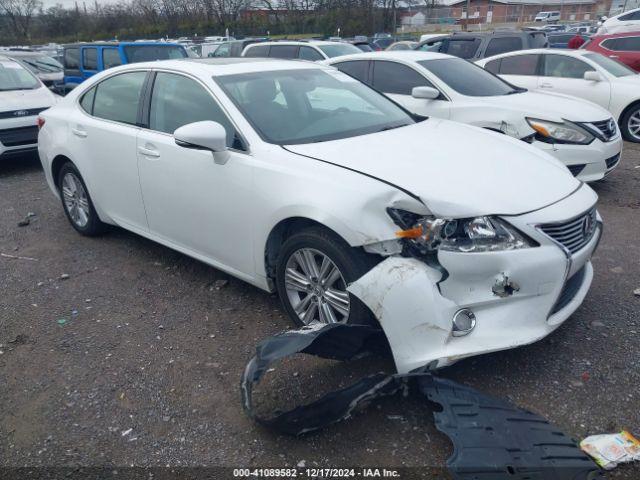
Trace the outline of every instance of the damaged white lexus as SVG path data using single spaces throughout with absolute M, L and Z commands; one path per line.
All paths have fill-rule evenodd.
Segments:
M 399 372 L 441 367 L 466 357 L 532 343 L 551 333 L 577 309 L 587 294 L 593 275 L 591 258 L 602 233 L 602 221 L 596 209 L 597 196 L 590 187 L 574 178 L 558 160 L 526 143 L 474 127 L 434 118 L 417 119 L 377 91 L 330 67 L 302 62 L 248 58 L 169 61 L 136 64 L 109 69 L 84 82 L 61 102 L 40 115 L 39 152 L 47 179 L 71 224 L 82 235 L 97 235 L 114 224 L 189 255 L 265 290 L 277 291 L 290 318 L 298 325 L 339 322 L 380 324 L 387 337 Z

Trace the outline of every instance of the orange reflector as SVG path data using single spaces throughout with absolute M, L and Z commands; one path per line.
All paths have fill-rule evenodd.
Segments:
M 418 238 L 423 235 L 423 228 L 420 226 L 414 228 L 406 230 L 401 230 L 396 232 L 396 236 L 400 238 Z
M 541 126 L 534 123 L 534 124 L 531 125 L 533 129 L 537 131 L 537 132 L 546 137 L 550 137 L 548 130 Z

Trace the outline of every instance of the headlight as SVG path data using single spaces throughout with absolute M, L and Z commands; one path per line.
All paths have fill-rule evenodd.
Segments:
M 404 229 L 397 232 L 397 236 L 410 243 L 424 253 L 429 251 L 440 250 L 462 252 L 483 252 L 518 249 L 531 247 L 536 245 L 535 243 L 506 222 L 496 217 L 483 216 L 479 217 L 453 220 L 441 219 L 431 216 L 421 217 L 406 211 L 389 208 L 388 213 L 396 223 Z
M 536 131 L 538 139 L 550 143 L 581 144 L 583 145 L 591 143 L 595 137 L 591 133 L 577 125 L 567 121 L 559 123 L 542 120 L 527 118 L 529 125 Z

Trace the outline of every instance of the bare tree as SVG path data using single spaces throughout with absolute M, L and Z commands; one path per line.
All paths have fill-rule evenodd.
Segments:
M 3 13 L 8 19 L 16 37 L 30 39 L 30 30 L 33 17 L 37 11 L 42 9 L 42 4 L 40 0 L 0 0 L 0 13 Z

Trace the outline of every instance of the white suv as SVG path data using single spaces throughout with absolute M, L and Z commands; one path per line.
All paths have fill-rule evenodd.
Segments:
M 636 8 L 616 15 L 603 21 L 597 32 L 598 35 L 618 33 L 631 32 L 640 31 L 640 8 Z
M 56 103 L 57 97 L 30 71 L 20 63 L 7 57 L 0 55 L 0 158 L 11 155 L 21 154 L 36 151 L 38 134 L 37 115 Z
M 244 57 L 264 57 L 284 59 L 297 59 L 311 61 L 320 61 L 331 58 L 346 55 L 359 53 L 362 51 L 351 44 L 343 42 L 325 41 L 280 41 L 276 42 L 266 42 L 251 44 L 246 47 L 241 55 Z

